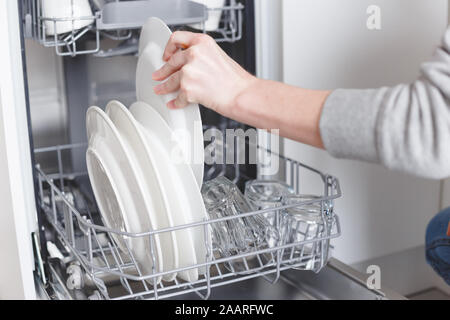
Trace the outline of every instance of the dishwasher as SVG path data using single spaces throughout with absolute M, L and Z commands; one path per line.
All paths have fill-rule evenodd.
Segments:
M 24 103 L 14 103 L 16 116 L 25 120 L 16 129 L 23 132 L 18 140 L 28 158 L 21 160 L 30 166 L 30 176 L 22 175 L 23 184 L 33 200 L 28 206 L 25 246 L 18 246 L 18 256 L 32 257 L 32 268 L 20 265 L 23 274 L 32 273 L 32 285 L 28 276 L 23 276 L 24 288 L 31 287 L 36 292 L 25 296 L 46 299 L 89 299 L 93 300 L 158 299 L 404 299 L 400 295 L 386 288 L 370 288 L 366 283 L 368 276 L 358 272 L 333 257 L 331 240 L 341 235 L 341 225 L 333 204 L 342 195 L 338 178 L 283 156 L 273 136 L 260 132 L 256 145 L 244 137 L 243 151 L 240 144 L 225 140 L 223 149 L 236 148 L 236 153 L 255 148 L 258 161 L 254 164 L 219 164 L 205 165 L 205 182 L 223 174 L 242 188 L 247 181 L 260 178 L 265 162 L 277 161 L 279 168 L 276 176 L 301 193 L 303 175 L 313 175 L 320 186 L 321 197 L 314 201 L 320 204 L 324 228 L 323 232 L 310 235 L 307 231 L 300 241 L 229 256 L 221 256 L 214 247 L 207 251 L 205 263 L 184 268 L 204 268 L 206 272 L 193 282 L 176 279 L 171 282 L 158 282 L 150 280 L 162 275 L 154 270 L 151 275 L 141 272 L 131 250 L 120 250 L 111 235 L 118 234 L 124 237 L 147 237 L 152 245 L 156 234 L 190 228 L 202 228 L 206 235 L 212 223 L 221 223 L 212 219 L 164 230 L 152 230 L 139 234 L 126 234 L 105 227 L 102 223 L 87 174 L 85 156 L 87 145 L 85 122 L 86 111 L 90 105 L 104 106 L 109 100 L 118 99 L 127 104 L 136 100 L 134 82 L 140 29 L 147 18 L 154 16 L 163 20 L 174 30 L 208 32 L 228 54 L 251 73 L 256 73 L 255 10 L 258 0 L 223 0 L 220 6 L 208 7 L 208 1 L 169 0 L 121 1 L 89 1 L 91 14 L 79 16 L 75 9 L 77 0 L 62 0 L 69 8 L 67 17 L 52 18 L 45 15 L 45 0 L 19 0 L 2 4 L 8 15 L 9 33 L 17 31 L 18 37 L 11 37 L 7 49 L 18 64 L 11 67 L 22 72 L 13 95 Z M 244 125 L 223 117 L 205 108 L 200 108 L 204 130 L 212 128 L 221 132 L 231 129 L 253 130 Z M 294 247 L 301 250 L 298 256 L 287 258 L 281 253 Z M 219 22 L 212 29 L 206 21 L 213 16 L 220 16 Z M 239 217 L 258 216 L 265 211 L 242 212 Z M 234 270 L 232 262 L 244 261 L 242 269 Z M 62 25 L 70 27 L 62 33 L 55 31 Z M 280 207 L 276 209 L 277 216 L 285 207 Z M 205 236 L 205 246 L 209 248 L 208 237 Z

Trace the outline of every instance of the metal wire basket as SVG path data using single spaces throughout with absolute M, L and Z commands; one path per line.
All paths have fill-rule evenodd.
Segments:
M 138 19 L 128 19 L 134 23 L 123 23 L 124 18 L 116 13 L 117 21 L 109 21 L 104 23 L 106 13 L 100 8 L 94 9 L 92 15 L 86 16 L 76 16 L 73 9 L 75 0 L 71 0 L 72 14 L 65 17 L 49 17 L 44 14 L 43 5 L 43 0 L 22 0 L 22 11 L 25 37 L 33 38 L 46 47 L 53 47 L 58 56 L 73 56 L 91 54 L 96 54 L 102 51 L 101 46 L 101 39 L 106 38 L 121 42 L 128 40 L 137 35 L 134 31 L 141 28 L 144 20 Z M 200 12 L 191 17 L 192 10 L 186 10 L 186 13 L 180 12 L 176 15 L 165 19 L 169 25 L 179 27 L 187 24 L 187 20 L 203 25 L 203 32 L 206 33 L 205 22 L 211 12 L 222 11 L 222 17 L 217 30 L 212 30 L 211 35 L 219 42 L 236 42 L 242 38 L 243 14 L 244 6 L 234 0 L 227 0 L 226 5 L 219 8 L 210 8 L 196 4 L 202 8 Z M 134 3 L 146 1 L 123 1 L 123 5 L 132 7 Z M 140 13 L 130 9 L 122 11 L 131 15 Z M 71 23 L 69 30 L 62 30 L 61 25 Z M 163 1 L 159 1 L 158 6 L 171 5 Z M 130 54 L 137 51 L 124 50 L 118 51 Z M 153 15 L 157 15 L 159 11 L 155 11 Z M 121 2 L 118 0 L 114 3 Z
M 341 232 L 338 216 L 333 212 L 333 200 L 341 196 L 339 182 L 335 177 L 325 174 L 301 163 L 287 158 L 262 147 L 257 147 L 261 156 L 277 157 L 291 173 L 286 180 L 298 190 L 299 170 L 303 169 L 316 175 L 322 181 L 324 194 L 319 198 L 292 205 L 246 213 L 219 219 L 200 221 L 186 225 L 134 234 L 106 228 L 91 213 L 88 206 L 71 187 L 73 180 L 87 178 L 87 172 L 72 172 L 63 166 L 64 152 L 87 148 L 86 143 L 53 147 L 36 149 L 35 153 L 53 155 L 56 159 L 57 169 L 46 173 L 37 164 L 36 173 L 38 182 L 39 204 L 48 223 L 78 267 L 85 282 L 93 283 L 95 288 L 92 298 L 101 299 L 160 299 L 194 293 L 205 300 L 209 297 L 213 288 L 257 277 L 263 277 L 274 284 L 278 279 L 281 271 L 293 268 L 313 270 L 317 272 L 327 263 L 329 256 L 330 240 L 339 236 Z M 246 252 L 223 257 L 214 245 L 211 252 L 208 234 L 211 232 L 211 226 L 232 219 L 238 219 L 270 213 L 279 215 L 286 209 L 314 203 L 320 205 L 322 227 L 311 232 L 306 224 L 300 227 L 301 241 L 276 245 L 263 248 L 250 248 Z M 127 246 L 126 250 L 119 249 L 112 235 L 129 238 L 146 237 L 150 240 L 152 261 L 155 261 L 155 236 L 162 233 L 168 233 L 191 228 L 201 228 L 205 236 L 206 255 L 205 262 L 159 273 L 153 266 L 153 272 L 145 274 L 141 271 L 132 250 Z M 198 280 L 191 282 L 184 281 L 177 278 L 171 282 L 157 282 L 152 280 L 164 275 L 200 268 L 205 270 Z M 120 284 L 120 290 L 112 289 L 107 279 L 116 279 Z M 237 262 L 244 269 L 234 270 Z M 291 254 L 295 248 L 296 255 Z

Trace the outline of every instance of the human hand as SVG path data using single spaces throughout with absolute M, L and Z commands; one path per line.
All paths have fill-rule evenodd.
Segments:
M 178 97 L 167 104 L 168 108 L 173 109 L 183 108 L 192 103 L 199 103 L 225 116 L 230 116 L 233 112 L 233 108 L 239 95 L 257 79 L 246 71 L 223 51 L 212 38 L 204 34 L 179 31 L 173 33 L 165 49 L 163 59 L 166 63 L 162 68 L 154 72 L 152 78 L 157 81 L 168 80 L 154 88 L 155 94 L 162 95 L 179 91 Z

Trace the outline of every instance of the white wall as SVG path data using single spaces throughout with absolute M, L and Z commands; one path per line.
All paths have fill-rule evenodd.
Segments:
M 282 52 L 281 58 L 269 50 L 258 52 L 259 65 L 258 75 L 278 80 L 304 87 L 322 89 L 331 89 L 341 87 L 363 88 L 394 84 L 415 79 L 419 73 L 420 63 L 428 59 L 439 42 L 447 22 L 447 0 L 426 1 L 420 0 L 288 0 L 278 1 L 262 0 L 260 7 L 269 6 L 269 13 L 261 14 L 259 24 L 268 24 L 273 29 L 270 33 L 257 30 L 257 40 L 260 48 L 274 47 Z M 337 203 L 337 209 L 342 221 L 343 236 L 335 241 L 335 255 L 349 264 L 388 254 L 423 244 L 426 224 L 439 209 L 440 183 L 416 178 L 398 173 L 390 172 L 376 165 L 334 159 L 324 152 L 290 141 L 285 141 L 285 154 L 339 177 L 344 195 Z M 369 31 L 366 27 L 366 8 L 372 4 L 380 5 L 382 12 L 382 31 Z M 304 192 L 316 185 L 306 177 L 303 181 Z M 281 66 L 282 70 L 271 70 L 267 65 Z
M 343 0 L 339 1 L 327 0 L 283 0 L 283 69 L 284 81 L 314 89 L 334 88 L 339 87 L 364 88 L 398 84 L 400 82 L 409 82 L 417 78 L 421 63 L 430 58 L 441 39 L 447 24 L 447 0 L 424 1 L 420 0 Z M 381 30 L 369 30 L 366 26 L 369 15 L 365 12 L 370 5 L 377 5 L 381 11 Z

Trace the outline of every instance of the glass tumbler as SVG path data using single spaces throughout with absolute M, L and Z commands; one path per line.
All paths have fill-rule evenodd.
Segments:
M 221 256 L 225 257 L 229 257 L 258 250 L 265 247 L 267 235 L 271 232 L 273 228 L 264 217 L 254 216 L 240 218 L 235 218 L 213 223 L 211 225 L 213 232 L 213 240 L 215 245 L 218 249 Z M 202 187 L 202 196 L 210 219 L 216 219 L 233 216 L 253 211 L 250 206 L 236 185 L 226 178 L 222 176 L 204 183 Z M 239 259 L 233 260 L 231 270 L 238 272 L 245 272 L 252 268 L 248 262 L 256 256 L 251 256 L 244 259 Z
M 273 209 L 282 206 L 282 197 L 288 195 L 292 195 L 296 193 L 290 186 L 283 182 L 272 180 L 253 180 L 247 182 L 245 188 L 245 196 L 254 211 L 260 210 Z M 271 232 L 267 236 L 267 242 L 269 249 L 284 244 L 282 240 L 283 240 L 284 227 L 279 221 L 277 225 L 277 217 L 280 222 L 281 215 L 275 210 L 263 214 L 262 216 L 266 219 L 273 228 Z M 264 263 L 270 263 L 276 261 L 276 252 L 270 252 L 263 255 Z
M 245 196 L 247 199 L 253 210 L 262 210 L 279 207 L 283 204 L 281 202 L 283 196 L 292 195 L 296 193 L 289 185 L 279 181 L 269 180 L 253 180 L 247 182 L 245 188 Z M 267 219 L 271 225 L 276 226 L 276 211 L 272 211 L 262 215 Z
M 283 243 L 289 244 L 321 238 L 327 236 L 327 225 L 322 214 L 321 203 L 319 197 L 311 195 L 289 195 L 283 197 L 282 202 L 283 206 L 296 204 L 300 205 L 286 209 L 282 212 L 281 223 L 283 231 Z M 319 271 L 327 260 L 329 244 L 329 240 L 322 241 L 315 241 L 305 244 L 291 247 L 284 250 L 283 255 L 283 264 L 287 264 L 292 265 L 294 269 Z M 307 204 L 300 204 L 310 200 L 317 200 L 318 202 Z M 323 209 L 327 210 L 325 206 Z

